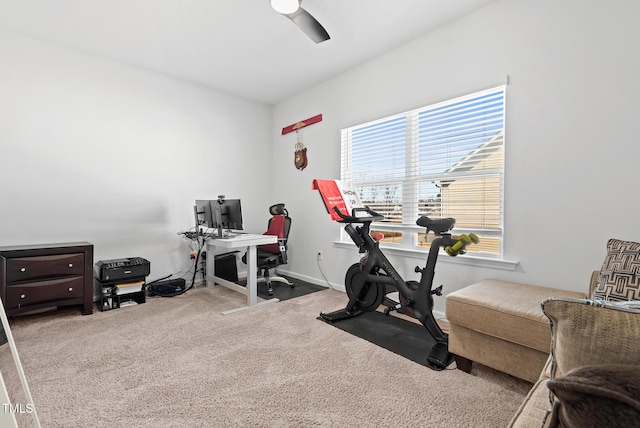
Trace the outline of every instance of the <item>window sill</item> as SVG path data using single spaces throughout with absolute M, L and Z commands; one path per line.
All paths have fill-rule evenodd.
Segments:
M 468 265 L 488 268 L 514 271 L 520 262 L 469 254 L 459 257 L 439 257 L 438 262 Z M 380 246 L 386 255 L 393 255 L 407 257 L 412 257 L 420 259 L 426 259 L 428 253 L 428 249 L 421 250 L 398 247 L 384 246 Z M 339 248 L 357 250 L 355 246 L 352 242 L 338 241 L 333 241 L 334 246 Z

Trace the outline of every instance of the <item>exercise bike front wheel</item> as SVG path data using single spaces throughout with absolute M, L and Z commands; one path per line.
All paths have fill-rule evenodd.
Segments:
M 359 293 L 356 297 L 356 308 L 365 312 L 376 310 L 380 305 L 384 297 L 384 285 L 370 282 L 366 280 L 367 272 L 361 270 L 359 262 L 349 267 L 345 276 L 345 286 L 347 294 L 350 300 L 352 299 L 354 294 Z

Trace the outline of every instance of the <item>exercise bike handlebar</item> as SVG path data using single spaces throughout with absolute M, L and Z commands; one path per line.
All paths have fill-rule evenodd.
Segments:
M 367 206 L 360 208 L 353 208 L 352 215 L 346 215 L 341 212 L 338 208 L 334 206 L 333 209 L 341 219 L 337 222 L 346 223 L 364 223 L 376 221 L 380 221 L 384 220 L 384 216 L 372 210 Z M 364 212 L 370 215 L 361 217 L 356 214 L 360 212 Z

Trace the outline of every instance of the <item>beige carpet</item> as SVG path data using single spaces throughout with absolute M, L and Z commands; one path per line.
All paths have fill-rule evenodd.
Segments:
M 495 427 L 506 426 L 528 391 L 530 384 L 480 366 L 475 367 L 471 375 L 453 369 L 437 372 L 401 357 L 317 320 L 320 311 L 338 309 L 346 303 L 344 294 L 329 290 L 224 316 L 219 312 L 241 306 L 244 298 L 233 291 L 217 287 L 193 290 L 181 296 L 170 298 L 151 298 L 144 304 L 82 317 L 77 307 L 11 319 L 12 330 L 41 422 L 43 427 L 305 427 L 309 426 L 326 427 Z M 13 374 L 4 368 L 12 364 L 7 344 L 0 347 L 0 368 L 8 383 Z M 30 426 L 30 418 L 19 415 L 21 426 Z M 21 394 L 10 385 L 12 397 Z

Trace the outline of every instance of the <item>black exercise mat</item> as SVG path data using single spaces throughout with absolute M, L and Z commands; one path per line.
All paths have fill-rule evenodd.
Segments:
M 330 322 L 321 317 L 317 318 L 338 328 L 422 365 L 430 367 L 427 358 L 435 342 L 424 326 L 392 316 L 388 316 L 378 311 L 364 312 L 354 317 Z
M 284 283 L 274 282 L 272 283 L 273 293 L 272 297 L 268 295 L 268 286 L 264 283 L 258 283 L 258 296 L 264 299 L 277 298 L 282 301 L 302 296 L 326 289 L 326 287 L 310 283 L 295 279 L 287 278 L 289 281 L 294 283 L 294 288 Z
M 268 286 L 263 282 L 259 282 L 257 285 L 257 294 L 259 298 L 268 299 L 276 298 L 282 301 L 287 300 L 327 289 L 328 288 L 296 279 L 286 278 L 288 280 L 294 283 L 294 288 L 284 283 L 276 282 L 272 282 L 273 293 L 272 297 L 268 295 Z M 242 281 L 239 285 L 246 286 L 246 281 Z

